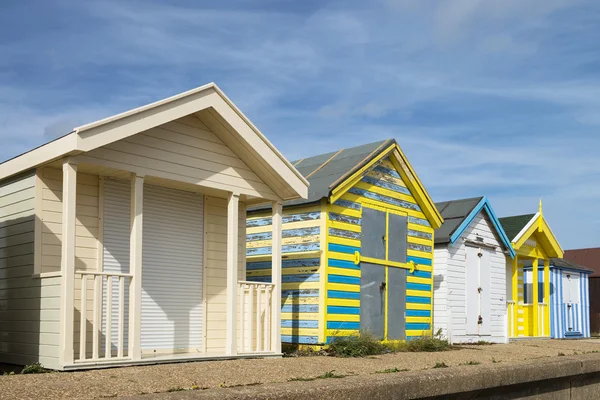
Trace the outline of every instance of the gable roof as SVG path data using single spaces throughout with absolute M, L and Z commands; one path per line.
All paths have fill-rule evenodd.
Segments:
M 51 162 L 66 156 L 81 154 L 131 136 L 165 123 L 207 109 L 216 123 L 230 135 L 227 139 L 244 149 L 237 154 L 246 163 L 253 166 L 275 193 L 283 200 L 307 196 L 308 182 L 213 82 L 192 90 L 116 115 L 75 128 L 68 134 L 0 164 L 0 180 Z
M 312 203 L 330 195 L 330 187 L 349 173 L 361 168 L 363 165 L 382 151 L 390 144 L 395 142 L 392 140 L 384 140 L 376 142 L 330 152 L 323 154 L 294 161 L 291 162 L 301 174 L 307 179 L 310 184 L 307 199 L 299 199 L 285 202 L 285 205 L 294 205 Z
M 534 218 L 536 214 L 528 214 L 522 215 L 499 218 L 500 223 L 510 241 L 513 241 L 517 236 L 530 221 Z
M 513 258 L 515 254 L 509 239 L 505 233 L 486 196 L 479 197 L 455 200 L 436 203 L 438 209 L 444 220 L 442 225 L 435 233 L 435 244 L 439 244 L 454 243 L 458 240 L 480 212 L 485 211 L 505 248 Z
M 591 270 L 594 271 L 590 277 L 600 277 L 600 248 L 587 248 L 583 249 L 578 249 L 566 250 L 563 257 L 565 259 L 576 263 L 582 265 Z
M 361 179 L 365 172 L 374 167 L 383 158 L 388 157 L 399 173 L 416 200 L 420 203 L 423 212 L 430 221 L 432 227 L 437 228 L 442 224 L 443 220 L 433 202 L 394 138 L 380 141 L 330 152 L 311 157 L 301 159 L 293 162 L 298 171 L 303 174 L 310 184 L 308 198 L 284 202 L 284 206 L 302 205 L 317 202 L 324 198 L 328 198 L 332 203 Z M 265 209 L 264 205 L 248 209 L 250 212 Z

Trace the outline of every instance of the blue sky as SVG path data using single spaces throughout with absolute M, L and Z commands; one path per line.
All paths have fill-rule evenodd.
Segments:
M 71 130 L 75 126 L 155 101 L 214 80 L 290 160 L 387 138 L 396 138 L 435 201 L 487 194 L 499 216 L 535 212 L 541 197 L 548 221 L 564 248 L 600 246 L 600 44 L 600 3 L 592 0 L 440 0 L 316 1 L 274 0 L 206 2 L 200 1 L 2 1 L 0 9 L 0 159 L 6 159 Z

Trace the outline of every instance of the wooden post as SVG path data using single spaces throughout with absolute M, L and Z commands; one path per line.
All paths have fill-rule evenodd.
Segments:
M 61 339 L 59 353 L 59 364 L 63 367 L 74 363 L 74 289 L 75 277 L 76 203 L 77 169 L 77 165 L 72 159 L 66 158 L 63 161 L 63 182 L 62 205 L 62 227 L 61 234 L 62 238 L 61 255 L 61 288 L 62 290 L 60 304 L 60 335 Z
M 539 322 L 539 281 L 538 270 L 539 262 L 537 258 L 534 258 L 532 266 L 532 287 L 533 309 L 533 336 L 539 336 L 540 329 Z
M 228 200 L 227 225 L 227 297 L 226 320 L 226 354 L 230 356 L 237 355 L 237 298 L 238 276 L 238 239 L 239 231 L 238 227 L 239 223 L 239 193 L 230 193 Z
M 281 292 L 282 288 L 281 284 L 282 270 L 282 201 L 273 202 L 272 209 L 272 278 L 273 288 L 272 299 L 271 338 L 271 350 L 276 353 L 281 353 Z
M 129 334 L 128 355 L 133 360 L 141 360 L 141 321 L 142 275 L 142 243 L 143 221 L 143 197 L 144 177 L 139 175 L 133 174 L 131 178 L 131 201 L 130 210 L 131 214 L 130 237 L 130 272 L 132 276 L 130 284 Z
M 516 254 L 512 262 L 512 273 L 511 277 L 512 291 L 512 301 L 514 302 L 513 309 L 513 317 L 511 321 L 509 321 L 510 325 L 509 331 L 512 335 L 512 337 L 518 337 L 518 320 L 519 300 L 518 289 L 519 285 L 518 278 L 518 257 Z
M 546 305 L 544 308 L 544 336 L 550 336 L 550 260 L 545 258 L 544 263 L 544 275 L 543 273 L 544 279 L 544 302 Z

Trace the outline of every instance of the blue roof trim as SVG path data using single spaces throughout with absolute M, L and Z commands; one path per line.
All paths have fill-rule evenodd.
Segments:
M 501 240 L 510 254 L 511 258 L 515 257 L 516 253 L 512 246 L 510 241 L 501 225 L 486 196 L 484 196 L 481 201 L 477 204 L 471 212 L 463 221 L 455 231 L 450 238 L 450 243 L 454 244 L 462 235 L 464 232 L 482 210 L 485 210 L 500 237 Z

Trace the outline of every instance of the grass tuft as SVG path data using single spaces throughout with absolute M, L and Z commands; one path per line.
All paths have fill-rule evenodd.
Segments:
M 449 366 L 443 362 L 437 362 L 433 367 L 434 369 L 441 368 L 448 368 Z
M 473 365 L 479 365 L 482 363 L 475 361 L 469 361 L 469 362 L 461 364 L 460 365 L 470 366 Z
M 374 372 L 377 374 L 386 374 L 391 373 L 406 372 L 410 370 L 406 369 L 402 369 L 394 368 L 389 368 L 391 369 L 387 369 Z
M 26 366 L 22 369 L 21 374 L 37 374 L 46 373 L 50 372 L 50 371 L 42 367 L 40 363 L 35 363 Z
M 357 336 L 338 337 L 333 340 L 327 350 L 328 354 L 337 357 L 364 357 L 382 354 L 389 352 L 388 348 L 371 334 L 367 333 L 362 333 Z

